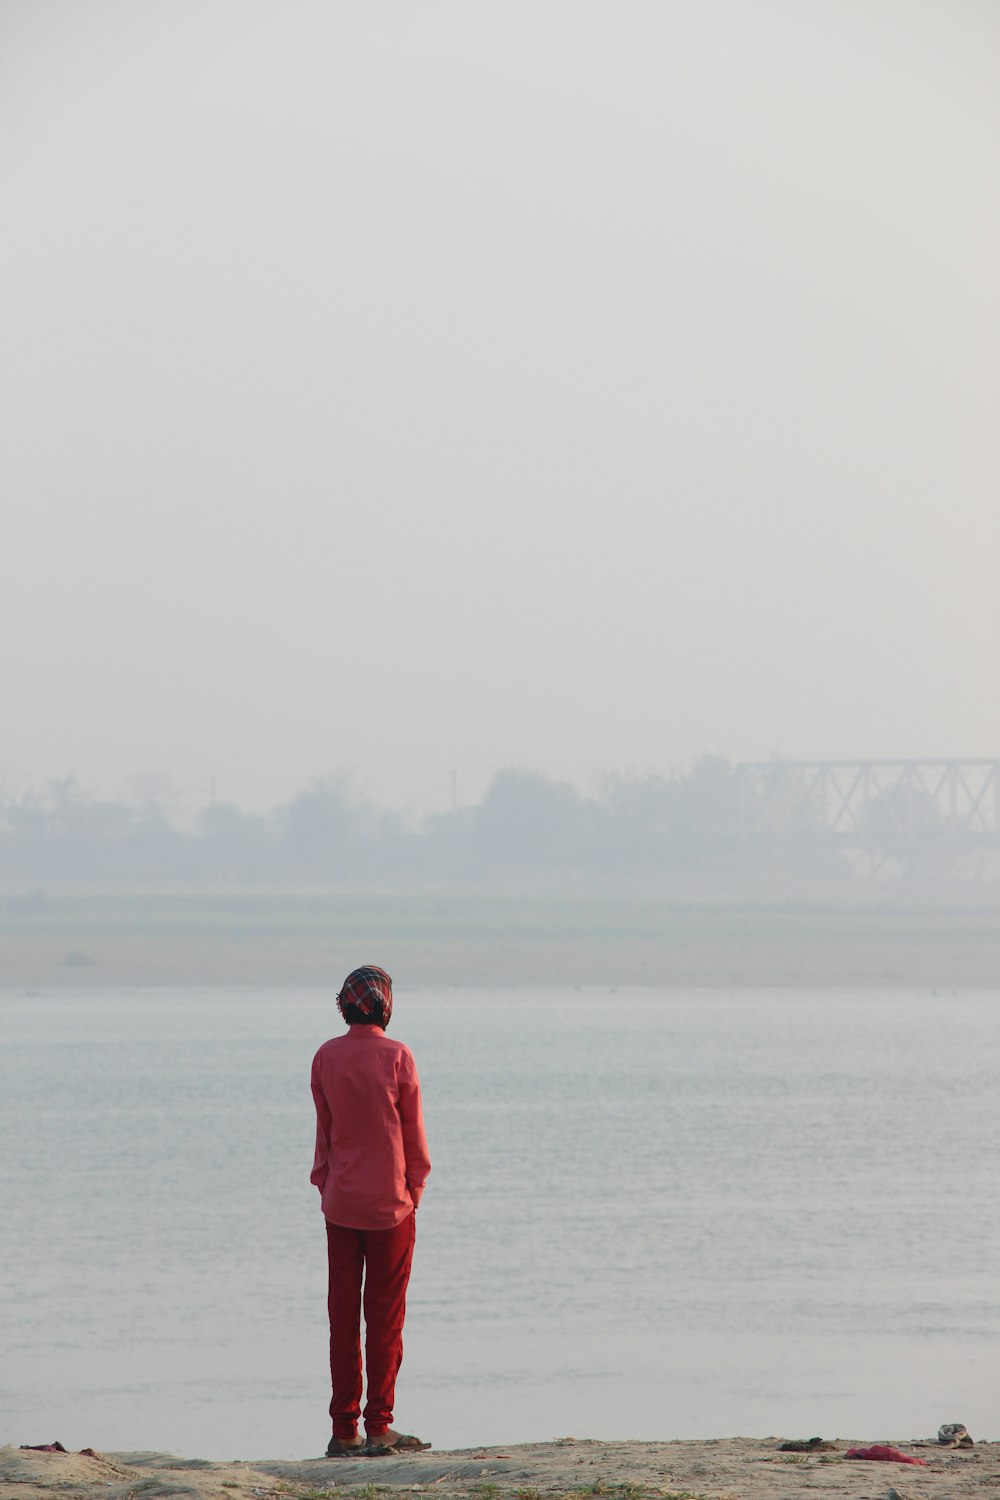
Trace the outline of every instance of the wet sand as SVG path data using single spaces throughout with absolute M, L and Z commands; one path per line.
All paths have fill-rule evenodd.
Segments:
M 142 1495 L 154 1500 L 317 1500 L 326 1496 L 376 1500 L 374 1485 L 388 1497 L 433 1492 L 473 1500 L 539 1500 L 546 1496 L 607 1496 L 612 1500 L 734 1500 L 736 1496 L 759 1500 L 886 1500 L 894 1489 L 901 1500 L 983 1500 L 1000 1488 L 1000 1443 L 981 1443 L 969 1450 L 943 1449 L 932 1439 L 906 1441 L 877 1434 L 858 1439 L 835 1439 L 835 1451 L 802 1455 L 779 1452 L 781 1438 L 651 1442 L 603 1442 L 566 1438 L 550 1443 L 425 1453 L 399 1457 L 217 1463 L 146 1453 L 89 1454 L 35 1453 L 9 1446 L 0 1448 L 0 1496 L 5 1500 L 127 1500 Z M 927 1463 L 925 1467 L 844 1458 L 849 1446 L 886 1442 Z

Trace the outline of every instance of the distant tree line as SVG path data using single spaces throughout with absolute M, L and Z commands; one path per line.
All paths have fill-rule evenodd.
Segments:
M 207 802 L 191 820 L 173 816 L 170 784 L 157 777 L 144 777 L 130 802 L 92 797 L 70 777 L 13 795 L 0 793 L 0 886 L 22 890 L 54 885 L 130 886 L 346 886 L 414 889 L 462 886 L 538 886 L 545 889 L 646 889 L 691 877 L 747 883 L 813 877 L 842 880 L 854 867 L 831 839 L 822 808 L 796 798 L 796 823 L 783 838 L 751 844 L 742 837 L 738 768 L 717 756 L 704 756 L 685 775 L 608 775 L 592 797 L 536 771 L 499 770 L 479 804 L 425 817 L 419 824 L 358 794 L 344 775 L 318 778 L 271 813 L 249 813 L 231 802 Z M 900 854 L 900 811 L 894 804 L 895 789 L 868 807 L 870 854 L 882 848 L 903 874 L 942 873 L 955 861 L 943 837 L 942 815 L 933 800 L 907 801 L 907 822 L 922 833 L 907 857 Z
M 238 887 L 269 886 L 446 887 L 538 883 L 550 888 L 651 886 L 679 875 L 724 871 L 740 861 L 736 771 L 722 758 L 705 757 L 684 775 L 667 778 L 656 774 L 608 776 L 593 797 L 534 771 L 509 769 L 498 772 L 479 804 L 429 816 L 415 827 L 402 813 L 374 805 L 354 792 L 346 777 L 322 777 L 267 815 L 249 813 L 228 802 L 210 802 L 187 827 L 170 815 L 168 798 L 153 791 L 128 803 L 91 797 L 71 778 L 5 798 L 0 809 L 0 880 L 6 888 L 29 889 L 54 884 Z M 817 849 L 808 857 L 818 870 L 840 868 L 837 854 Z

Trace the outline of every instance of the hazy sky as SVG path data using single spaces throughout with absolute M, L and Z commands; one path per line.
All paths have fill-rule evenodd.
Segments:
M 709 750 L 732 756 L 1000 755 L 1000 7 L 992 0 L 354 0 L 0 0 L 0 170 L 3 361 L 3 725 L 0 770 L 18 782 L 74 771 L 91 789 L 119 792 L 131 774 L 157 769 L 251 806 L 281 801 L 314 775 L 347 766 L 376 799 L 428 808 L 479 796 L 494 768 L 526 765 L 585 784 L 601 769 L 670 770 Z

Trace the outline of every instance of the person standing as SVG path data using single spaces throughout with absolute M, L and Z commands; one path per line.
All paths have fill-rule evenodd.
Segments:
M 392 982 L 385 970 L 368 964 L 350 972 L 336 999 L 348 1031 L 319 1047 L 312 1064 L 311 1085 L 317 1116 L 316 1147 L 311 1182 L 319 1188 L 327 1232 L 332 1434 L 326 1455 L 420 1451 L 432 1445 L 392 1428 L 395 1384 L 403 1353 L 402 1330 L 415 1235 L 415 1215 L 430 1169 L 416 1066 L 409 1048 L 385 1035 L 392 1012 Z M 360 1326 L 362 1306 L 364 1311 L 367 1396 L 363 1413 L 365 1436 L 360 1436 L 362 1373 Z

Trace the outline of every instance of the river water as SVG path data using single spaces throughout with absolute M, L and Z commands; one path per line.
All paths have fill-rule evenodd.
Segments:
M 1000 1385 L 1000 1106 L 1000 992 L 529 990 L 398 993 L 392 1029 L 417 1055 L 434 1170 L 420 1211 L 396 1421 L 443 1447 L 575 1437 L 832 1436 L 902 1440 L 962 1420 L 978 1439 L 998 1436 L 995 1394 Z M 315 1046 L 340 1028 L 330 994 L 314 991 L 194 989 L 0 996 L 0 1441 L 171 1451 L 208 1458 L 305 1457 L 321 1452 L 328 1437 L 324 1238 L 317 1194 L 308 1182 L 314 1138 L 308 1071 Z

